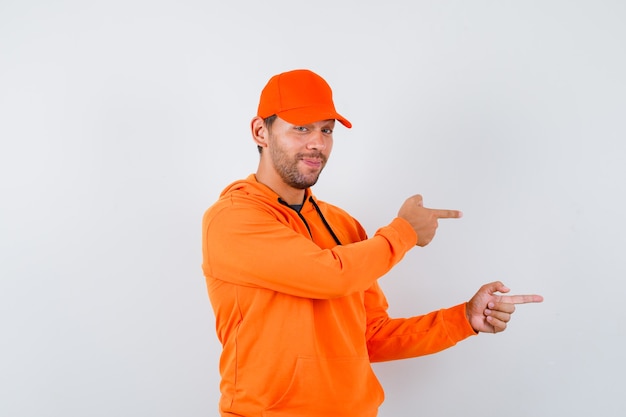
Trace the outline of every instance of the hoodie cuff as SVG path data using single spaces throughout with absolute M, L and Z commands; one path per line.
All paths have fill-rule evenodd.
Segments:
M 478 334 L 472 327 L 467 318 L 466 311 L 466 303 L 463 303 L 447 309 L 443 309 L 443 316 L 448 334 L 454 343 L 456 343 L 468 337 Z
M 409 222 L 401 218 L 397 217 L 389 224 L 393 229 L 397 231 L 402 242 L 402 243 L 406 245 L 407 250 L 412 248 L 417 245 L 418 239 L 417 234 Z

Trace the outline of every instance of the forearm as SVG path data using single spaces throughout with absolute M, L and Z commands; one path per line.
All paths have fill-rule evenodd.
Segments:
M 460 341 L 468 337 L 476 334 L 468 322 L 465 311 L 465 303 L 447 309 L 443 309 L 419 316 L 404 319 L 380 318 L 378 322 L 370 328 L 370 334 L 368 338 L 368 348 L 371 362 L 376 362 L 408 358 L 432 354 L 453 346 Z

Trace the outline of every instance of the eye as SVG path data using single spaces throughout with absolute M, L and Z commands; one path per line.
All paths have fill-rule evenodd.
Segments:
M 333 133 L 333 130 L 330 128 L 324 128 L 326 129 L 322 129 L 322 132 L 329 135 Z
M 309 130 L 304 126 L 294 126 L 294 128 L 295 130 L 301 132 L 305 132 Z

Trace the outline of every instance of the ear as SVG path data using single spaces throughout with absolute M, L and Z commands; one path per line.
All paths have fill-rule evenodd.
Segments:
M 268 139 L 269 133 L 262 117 L 257 116 L 252 119 L 251 124 L 251 129 L 252 137 L 257 146 L 266 147 L 268 146 Z

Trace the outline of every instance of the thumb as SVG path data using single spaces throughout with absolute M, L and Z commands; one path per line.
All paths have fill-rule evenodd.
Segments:
M 497 292 L 506 293 L 510 291 L 510 289 L 504 285 L 501 281 L 496 281 L 485 285 L 485 290 L 487 290 L 489 294 L 493 294 Z
M 423 207 L 423 199 L 421 195 L 420 194 L 416 194 L 409 198 L 418 206 Z

